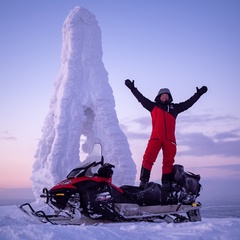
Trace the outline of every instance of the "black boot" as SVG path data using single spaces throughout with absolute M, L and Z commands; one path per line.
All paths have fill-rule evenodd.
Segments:
M 147 188 L 147 185 L 149 181 L 150 175 L 150 170 L 147 169 L 142 166 L 140 176 L 140 187 L 143 189 Z
M 162 205 L 164 205 L 171 204 L 172 196 L 172 173 L 168 174 L 163 174 L 162 176 L 162 180 L 161 197 L 161 201 Z

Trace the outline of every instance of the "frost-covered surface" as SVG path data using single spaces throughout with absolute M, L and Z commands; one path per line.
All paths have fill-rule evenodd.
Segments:
M 80 146 L 87 155 L 91 152 L 93 144 L 97 142 L 102 144 L 103 150 L 103 154 L 106 162 L 116 165 L 113 181 L 116 185 L 130 184 L 134 184 L 136 173 L 136 167 L 131 155 L 128 142 L 123 132 L 120 128 L 115 109 L 115 103 L 111 86 L 108 81 L 108 74 L 104 67 L 102 59 L 101 31 L 96 20 L 94 15 L 84 8 L 76 7 L 70 13 L 67 17 L 63 25 L 62 34 L 63 36 L 60 73 L 55 85 L 55 91 L 50 104 L 50 109 L 46 117 L 44 125 L 42 130 L 43 134 L 36 153 L 32 172 L 33 192 L 37 199 L 41 192 L 43 187 L 49 188 L 64 179 L 68 173 L 80 163 Z M 83 144 L 79 144 L 82 136 L 84 136 Z
M 211 240 L 215 239 L 230 240 L 238 240 L 240 235 L 240 218 L 203 218 L 202 222 L 176 224 L 140 222 L 99 224 L 98 226 L 65 226 L 37 223 L 30 219 L 18 210 L 16 206 L 0 206 L 0 240 L 20 240 L 24 239 L 28 240 L 32 239 L 35 240 L 42 239 L 47 240 L 68 239 L 101 240 L 112 239 L 131 240 L 133 239 L 138 240 L 181 239 L 185 240 L 189 239 L 193 240 L 198 239 Z

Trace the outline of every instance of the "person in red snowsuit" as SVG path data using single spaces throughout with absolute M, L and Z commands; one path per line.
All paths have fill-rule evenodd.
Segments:
M 203 94 L 207 92 L 207 88 L 208 87 L 204 86 L 199 89 L 198 86 L 194 95 L 184 102 L 176 103 L 172 103 L 173 99 L 170 90 L 166 88 L 161 88 L 156 97 L 154 102 L 143 96 L 134 85 L 134 80 L 125 80 L 125 85 L 130 89 L 133 94 L 142 105 L 145 108 L 151 113 L 152 123 L 152 130 L 150 138 L 146 149 L 143 157 L 140 178 L 140 187 L 145 188 L 149 180 L 152 167 L 157 157 L 160 150 L 162 149 L 163 156 L 162 167 L 162 184 L 171 185 L 173 168 L 174 160 L 176 153 L 176 143 L 175 132 L 176 118 L 178 114 L 186 110 L 192 106 Z

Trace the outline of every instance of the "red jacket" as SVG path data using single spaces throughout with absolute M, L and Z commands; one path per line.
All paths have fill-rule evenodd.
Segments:
M 153 102 L 148 99 L 141 94 L 138 90 L 139 89 L 135 88 L 131 90 L 134 95 L 143 106 L 145 108 L 149 111 L 151 112 L 152 122 L 152 128 L 151 139 L 156 138 L 163 140 L 169 140 L 175 143 L 176 143 L 175 132 L 176 118 L 178 114 L 186 110 L 192 106 L 200 97 L 199 93 L 195 93 L 194 95 L 184 102 L 176 103 L 162 104 L 159 102 Z
M 176 120 L 173 115 L 156 106 L 155 106 L 151 112 L 152 122 L 152 128 L 151 139 L 156 138 L 164 140 L 169 140 L 175 143 L 176 143 L 175 134 L 175 124 Z

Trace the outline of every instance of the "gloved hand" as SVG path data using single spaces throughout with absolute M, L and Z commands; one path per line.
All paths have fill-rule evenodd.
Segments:
M 132 81 L 128 79 L 125 80 L 125 85 L 131 90 L 135 88 L 134 81 L 133 79 Z
M 197 93 L 201 96 L 205 93 L 207 92 L 208 88 L 206 86 L 202 86 L 200 89 L 197 87 L 196 86 Z

